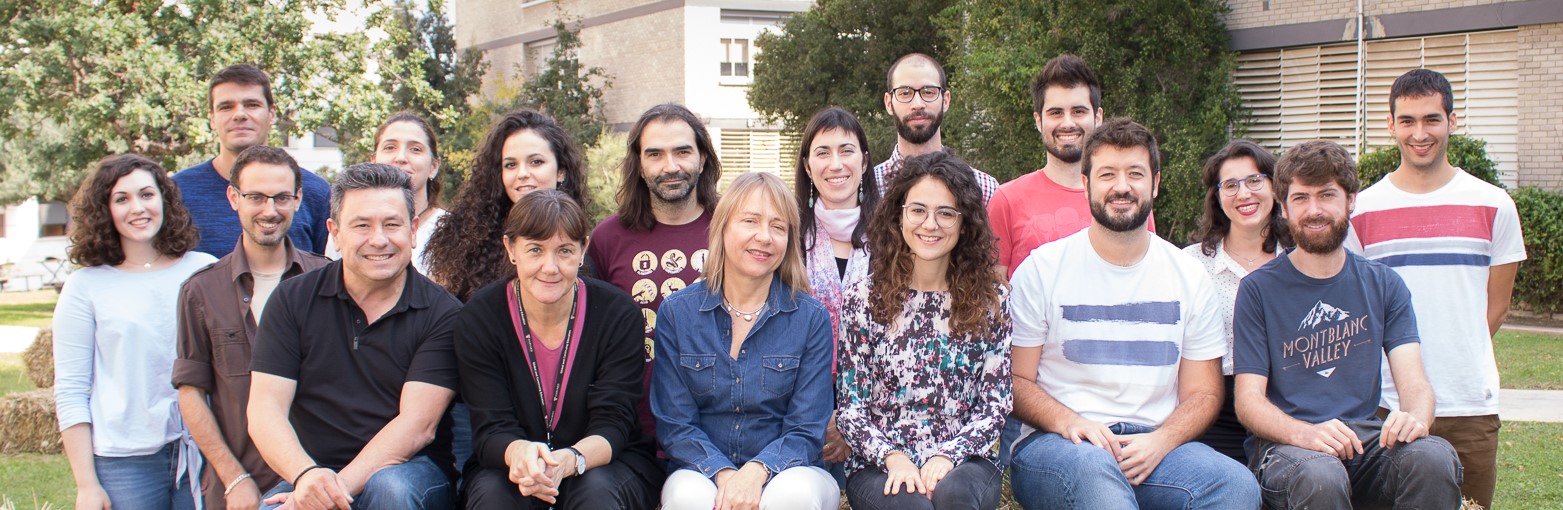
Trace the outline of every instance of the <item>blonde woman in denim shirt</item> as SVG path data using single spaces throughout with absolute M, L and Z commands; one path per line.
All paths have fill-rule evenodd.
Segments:
M 839 505 L 839 489 L 823 465 L 820 454 L 832 406 L 831 362 L 833 337 L 831 318 L 823 305 L 810 296 L 799 244 L 798 209 L 784 183 L 772 174 L 748 173 L 737 178 L 715 209 L 710 232 L 710 255 L 704 267 L 704 279 L 669 296 L 658 311 L 651 397 L 658 438 L 673 468 L 663 488 L 663 509 L 833 509 Z

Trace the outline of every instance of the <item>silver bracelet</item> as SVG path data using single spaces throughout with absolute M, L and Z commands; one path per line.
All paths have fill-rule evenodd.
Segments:
M 246 472 L 241 475 L 237 477 L 228 484 L 225 490 L 224 495 L 226 498 L 239 483 L 247 479 L 251 478 L 251 474 Z

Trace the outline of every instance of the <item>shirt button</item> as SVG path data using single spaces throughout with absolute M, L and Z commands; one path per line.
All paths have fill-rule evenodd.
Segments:
M 251 298 L 249 297 L 245 297 L 242 301 L 246 303 L 249 303 L 251 300 Z

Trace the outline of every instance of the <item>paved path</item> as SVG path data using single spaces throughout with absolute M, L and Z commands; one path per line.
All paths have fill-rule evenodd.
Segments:
M 1500 331 L 1509 331 L 1518 333 L 1539 334 L 1559 336 L 1563 336 L 1563 328 L 1510 324 L 1505 324 L 1500 327 Z
M 18 326 L 0 325 L 0 353 L 17 353 L 23 351 L 33 343 L 39 329 L 34 327 Z

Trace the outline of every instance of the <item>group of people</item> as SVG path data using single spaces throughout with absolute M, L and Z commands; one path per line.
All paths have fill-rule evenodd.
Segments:
M 1161 173 L 1157 137 L 1131 119 L 1105 119 L 1100 85 L 1084 60 L 1069 54 L 1050 60 L 1031 85 L 1035 122 L 1047 154 L 1046 166 L 1002 185 L 943 148 L 939 128 L 952 96 L 940 64 L 912 53 L 889 67 L 884 102 L 898 133 L 888 160 L 873 168 L 866 134 L 851 112 L 830 106 L 813 115 L 802 134 L 793 189 L 773 174 L 744 173 L 718 194 L 721 169 L 711 136 L 696 114 L 674 103 L 652 107 L 630 128 L 614 215 L 591 224 L 582 151 L 553 118 L 525 109 L 497 118 L 449 210 L 439 202 L 442 162 L 433 130 L 417 115 L 398 113 L 378 128 L 371 162 L 350 166 L 328 183 L 265 142 L 276 114 L 268 75 L 251 65 L 231 65 L 212 78 L 208 101 L 219 152 L 212 160 L 172 175 L 137 154 L 108 157 L 85 179 L 72 201 L 71 259 L 82 266 L 63 287 L 55 317 L 57 413 L 81 508 L 423 508 L 834 509 L 844 491 L 853 508 L 996 508 L 1005 469 L 1024 508 L 1337 508 L 1355 505 L 1456 509 L 1462 496 L 1491 505 L 1498 423 L 1491 335 L 1506 315 L 1517 263 L 1526 257 L 1513 202 L 1502 191 L 1448 165 L 1448 134 L 1458 125 L 1447 80 L 1430 70 L 1411 71 L 1392 86 L 1390 126 L 1403 154 L 1400 169 L 1363 191 L 1348 152 L 1330 141 L 1303 142 L 1278 158 L 1250 141 L 1234 140 L 1204 165 L 1205 214 L 1190 246 L 1182 249 L 1154 235 L 1151 219 Z

